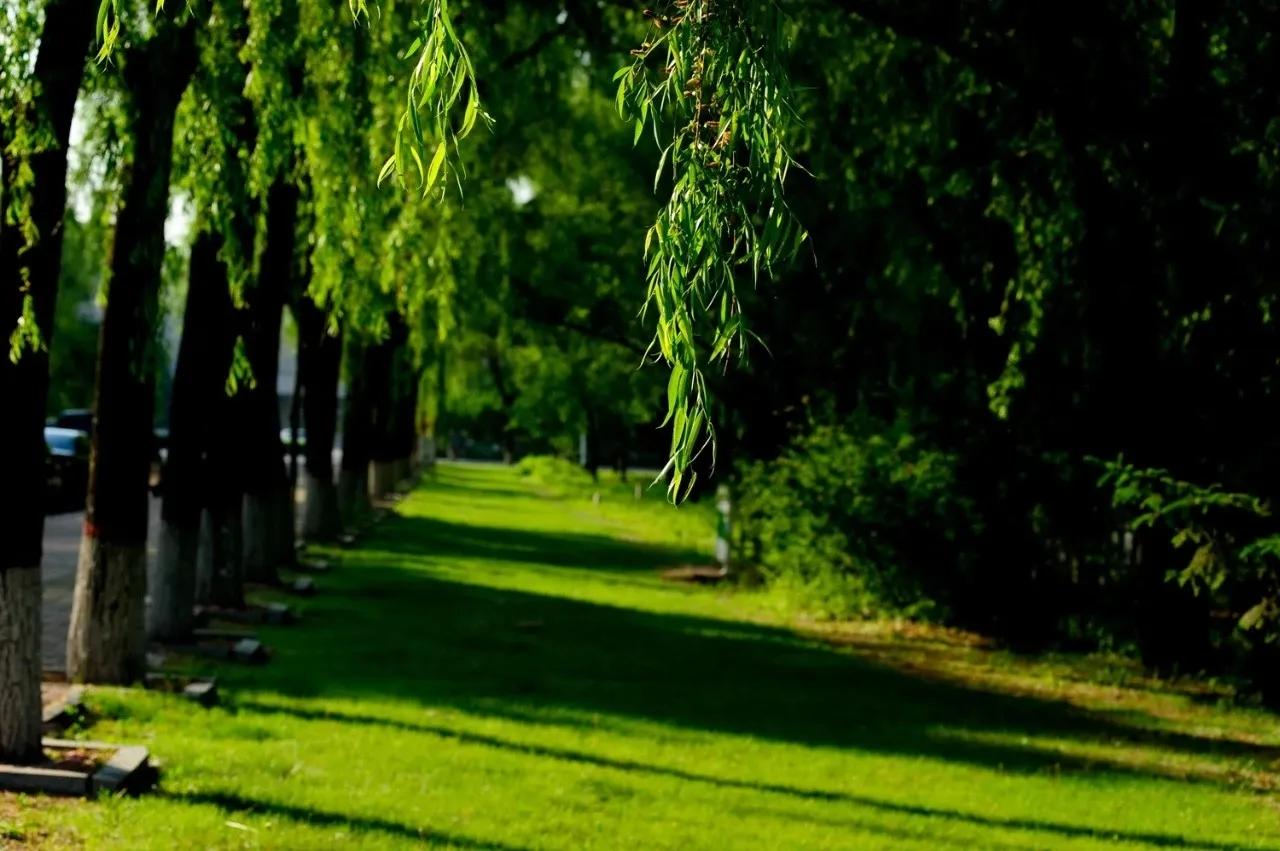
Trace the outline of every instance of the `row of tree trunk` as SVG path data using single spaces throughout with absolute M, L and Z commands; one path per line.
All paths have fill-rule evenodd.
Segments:
M 119 176 L 120 194 L 98 354 L 86 511 L 67 646 L 67 674 L 74 682 L 129 683 L 144 676 L 146 637 L 179 642 L 191 637 L 196 603 L 242 608 L 245 581 L 273 584 L 295 558 L 295 476 L 286 466 L 276 386 L 283 312 L 288 306 L 298 326 L 300 414 L 307 431 L 303 533 L 309 539 L 333 538 L 406 475 L 415 448 L 416 379 L 403 322 L 393 317 L 390 337 L 377 342 L 347 341 L 348 391 L 340 478 L 335 484 L 333 463 L 344 342 L 307 294 L 299 188 L 282 176 L 263 200 L 266 223 L 257 271 L 243 301 L 232 299 L 223 233 L 201 226 L 192 248 L 183 326 L 170 399 L 168 456 L 161 477 L 162 506 L 157 558 L 147 561 L 158 330 L 176 109 L 196 69 L 195 24 L 159 17 L 150 38 L 120 55 L 132 156 Z M 7 328 L 38 328 L 19 358 L 0 358 L 0 390 L 8 411 L 0 420 L 0 543 L 0 763 L 40 759 L 41 563 L 45 498 L 43 419 L 48 391 L 48 350 L 59 274 L 70 124 L 92 36 L 92 0 L 48 0 L 35 70 L 35 96 L 27 111 L 0 128 L 0 263 Z M 48 129 L 46 146 L 19 160 L 9 144 L 21 121 Z M 240 224 L 252 240 L 248 215 Z

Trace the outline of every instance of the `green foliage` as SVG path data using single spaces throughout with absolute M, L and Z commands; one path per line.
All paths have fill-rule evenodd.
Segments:
M 1228 491 L 1218 484 L 1203 486 L 1178 479 L 1163 469 L 1138 469 L 1121 458 L 1107 463 L 1099 485 L 1111 491 L 1114 505 L 1130 514 L 1129 526 L 1132 530 L 1159 529 L 1169 534 L 1173 548 L 1192 552 L 1184 568 L 1169 573 L 1169 578 L 1198 595 L 1205 595 L 1232 613 L 1240 630 L 1257 632 L 1268 643 L 1280 642 L 1280 534 L 1275 533 L 1270 502 L 1254 495 Z
M 17 280 L 3 282 L 5 286 L 14 288 L 19 299 L 13 328 L 4 329 L 8 359 L 15 364 L 25 351 L 48 350 L 48 329 L 40 329 L 32 289 L 31 273 L 24 258 L 42 237 L 31 215 L 32 195 L 35 177 L 31 167 L 32 158 L 53 147 L 53 138 L 39 104 L 40 93 L 31 71 L 34 64 L 42 25 L 39 4 L 30 0 L 17 0 L 0 11 L 0 174 L 4 175 L 0 193 L 0 232 L 15 232 L 17 237 L 12 244 L 18 255 Z
M 84 224 L 69 213 L 64 220 L 63 255 L 54 323 L 54 344 L 50 349 L 50 389 L 46 413 L 53 414 L 66 408 L 87 408 L 92 404 L 99 331 L 98 293 L 106 258 L 104 225 L 95 218 Z
M 521 477 L 559 494 L 580 492 L 593 486 L 592 476 L 582 466 L 562 457 L 542 455 L 531 455 L 523 457 L 514 467 Z
M 414 172 L 423 196 L 435 193 L 443 197 L 451 176 L 461 195 L 464 173 L 459 154 L 460 143 L 475 129 L 478 122 L 491 125 L 492 119 L 481 106 L 475 72 L 469 54 L 454 30 L 447 0 L 426 0 L 420 20 L 414 23 L 419 33 L 403 52 L 403 59 L 417 57 L 405 93 L 406 104 L 396 128 L 394 153 L 386 161 L 379 175 L 379 183 L 394 174 L 404 184 Z
M 253 283 L 268 189 L 290 182 L 300 190 L 308 292 L 350 340 L 384 340 L 397 314 L 423 381 L 421 421 L 445 442 L 450 434 L 515 450 L 573 455 L 580 432 L 591 434 L 592 466 L 645 453 L 668 458 L 670 493 L 679 499 L 718 458 L 721 468 L 776 455 L 796 427 L 808 429 L 813 398 L 831 398 L 835 422 L 859 411 L 910 430 L 855 423 L 813 444 L 887 506 L 902 502 L 954 536 L 914 541 L 891 511 L 844 505 L 836 481 L 758 477 L 773 550 L 790 566 L 771 577 L 821 599 L 824 611 L 907 610 L 919 599 L 1008 637 L 1081 639 L 1168 650 L 1174 664 L 1211 667 L 1170 636 L 1217 651 L 1229 640 L 1264 641 L 1274 628 L 1276 536 L 1254 493 L 1274 498 L 1277 385 L 1275 198 L 1280 190 L 1280 126 L 1273 101 L 1275 10 L 1246 3 L 1107 2 L 1087 16 L 1056 4 L 954 4 L 901 0 L 781 7 L 763 0 L 674 0 L 653 5 L 644 24 L 629 3 L 516 4 L 454 0 L 214 1 L 191 7 L 202 16 L 200 72 L 182 111 L 176 156 L 200 226 L 224 229 L 233 289 Z M 4 224 L 33 244 L 21 183 L 42 134 L 27 73 L 39 33 L 40 1 L 14 0 L 1 13 L 0 122 L 14 188 Z M 1121 454 L 1183 473 L 1125 474 L 1118 509 L 1137 516 L 1135 549 L 1122 543 L 1117 515 L 1083 457 Z M 89 97 L 91 151 L 109 175 L 129 154 L 111 135 L 115 65 L 100 63 Z M 151 0 L 105 0 L 99 29 L 104 55 L 154 27 Z M 468 174 L 466 203 L 423 204 L 415 192 L 375 191 L 380 164 L 383 179 L 442 198 Z M 18 349 L 41 344 L 26 317 L 11 340 Z M 665 407 L 670 443 L 648 447 L 657 419 Z M 742 359 L 754 334 L 768 342 L 768 358 Z M 473 133 L 490 111 L 500 118 L 500 133 Z M 646 358 L 671 364 L 670 374 L 634 368 Z M 930 493 L 943 522 L 909 498 Z M 614 74 L 619 54 L 638 43 L 631 64 Z M 784 262 L 811 245 L 816 264 Z M 806 468 L 798 442 L 783 463 Z
M 225 391 L 228 396 L 234 396 L 239 393 L 241 389 L 253 390 L 257 385 L 251 361 L 249 357 L 245 340 L 243 336 L 237 336 L 234 343 L 230 367 L 225 382 Z
M 778 459 L 747 465 L 736 488 L 735 531 L 747 560 L 757 564 L 767 580 L 803 608 L 825 617 L 856 617 L 883 613 L 934 618 L 945 613 L 949 582 L 965 573 L 966 547 L 977 523 L 970 502 L 958 494 L 954 456 L 927 445 L 902 424 L 887 426 L 864 416 L 839 426 L 820 425 L 793 441 Z
M 670 169 L 670 197 L 645 239 L 648 287 L 646 309 L 656 309 L 656 331 L 651 348 L 671 367 L 664 424 L 672 426 L 669 493 L 678 498 L 694 485 L 693 460 L 714 440 L 704 368 L 743 354 L 747 337 L 737 290 L 737 280 L 747 272 L 755 284 L 762 268 L 769 275 L 794 255 L 806 236 L 787 206 L 782 189 L 793 162 L 784 138 L 792 117 L 786 77 L 777 52 L 783 39 L 780 12 L 774 3 L 680 0 L 645 13 L 653 20 L 648 39 L 634 51 L 634 64 L 618 71 L 617 109 L 634 123 L 637 143 L 649 125 L 662 151 L 654 181 L 655 190 Z

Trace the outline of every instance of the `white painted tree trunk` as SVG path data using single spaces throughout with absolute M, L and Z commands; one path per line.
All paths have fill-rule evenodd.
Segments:
M 253 493 L 246 493 L 243 498 L 242 509 L 243 547 L 242 552 L 245 581 L 275 584 L 279 579 L 276 571 L 273 523 L 277 512 L 277 495 L 272 491 Z
M 206 509 L 201 512 L 200 526 L 197 538 L 197 548 L 195 562 L 194 603 L 198 605 L 206 605 L 211 602 L 213 578 L 213 518 L 211 512 Z
M 273 494 L 269 533 L 269 539 L 271 543 L 271 554 L 275 568 L 294 566 L 296 559 L 296 495 L 288 480 Z
M 32 762 L 41 756 L 41 660 L 40 651 L 41 623 L 41 570 L 37 567 L 12 567 L 0 570 L 0 762 Z
M 338 485 L 339 506 L 343 522 L 350 527 L 362 521 L 369 512 L 369 478 L 367 468 L 359 471 L 353 471 L 344 469 L 340 471 Z
M 151 638 L 163 641 L 179 641 L 189 638 L 194 627 L 194 606 L 196 595 L 196 577 L 200 530 L 161 520 L 157 558 L 148 565 L 148 581 L 149 603 L 147 614 L 147 631 Z
M 145 628 L 146 546 L 111 544 L 86 533 L 82 537 L 67 644 L 67 676 L 74 682 L 113 684 L 127 684 L 142 678 L 145 673 Z
M 399 459 L 393 462 L 394 482 L 394 489 L 398 491 L 410 489 L 414 481 L 414 476 L 413 463 L 411 458 Z
M 209 598 L 212 603 L 220 607 L 239 608 L 244 606 L 243 587 L 244 576 L 243 563 L 243 531 L 240 505 L 234 508 L 212 509 L 206 512 L 207 525 L 202 527 L 202 531 L 207 531 L 207 537 L 203 538 L 201 544 L 209 563 L 210 590 Z
M 310 541 L 332 540 L 341 533 L 342 520 L 340 512 L 337 488 L 332 480 L 314 476 L 308 472 L 303 475 L 305 499 L 303 530 L 303 538 Z
M 369 487 L 369 497 L 374 500 L 383 499 L 394 491 L 396 483 L 396 461 L 374 461 L 370 464 Z

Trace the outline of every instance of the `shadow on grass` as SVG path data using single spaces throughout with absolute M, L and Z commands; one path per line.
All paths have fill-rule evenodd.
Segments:
M 850 805 L 879 812 L 956 822 L 986 828 L 1057 834 L 1063 837 L 1141 843 L 1160 848 L 1195 849 L 1199 851 L 1229 851 L 1239 846 L 1166 834 L 1089 827 L 1036 819 L 995 817 L 949 809 L 896 802 L 863 795 L 774 783 L 734 779 L 630 760 L 621 760 L 577 750 L 526 743 L 442 726 L 329 711 L 315 711 L 250 701 L 236 703 L 235 710 L 270 715 L 283 715 L 299 720 L 378 726 L 399 731 L 433 736 L 465 744 L 626 772 L 640 773 L 721 788 L 763 793 L 803 800 Z M 853 820 L 842 820 L 831 824 L 869 832 L 884 832 L 884 828 Z M 892 832 L 896 838 L 926 839 L 925 833 Z M 814 821 L 813 817 L 760 810 L 771 815 Z M 929 834 L 930 842 L 939 838 Z
M 245 812 L 284 819 L 298 823 L 330 827 L 346 827 L 424 842 L 442 843 L 452 847 L 491 851 L 527 851 L 521 847 L 423 828 L 418 828 L 384 819 L 327 812 L 313 808 L 257 800 L 226 792 L 189 792 L 181 793 L 161 792 L 163 798 L 183 804 L 213 806 L 229 813 Z
M 1268 759 L 1274 748 L 1156 730 L 1041 698 L 998 694 L 950 682 L 916 678 L 778 628 L 675 614 L 664 614 L 445 580 L 421 571 L 361 565 L 332 575 L 325 595 L 308 603 L 308 631 L 278 632 L 271 641 L 289 654 L 290 663 L 272 666 L 270 690 L 289 696 L 382 696 L 500 716 L 502 704 L 639 718 L 682 727 L 811 745 L 940 758 L 1024 773 L 1086 771 L 1127 775 L 1158 773 L 1039 749 L 1019 741 L 1033 736 L 1104 744 L 1160 745 L 1182 755 Z M 391 520 L 375 545 L 382 549 L 390 537 L 422 527 L 414 517 Z M 433 520 L 429 526 L 446 540 L 449 524 Z M 457 534 L 450 552 L 463 550 L 468 536 Z M 543 551 L 529 558 L 555 561 L 557 554 Z M 316 654 L 316 641 L 329 645 L 326 653 Z M 526 543 L 539 536 L 516 532 Z
M 371 536 L 365 547 L 371 550 L 410 557 L 429 556 L 433 561 L 454 557 L 551 566 L 599 569 L 602 573 L 612 570 L 652 570 L 673 565 L 704 562 L 708 557 L 691 548 L 683 549 L 621 540 L 603 535 L 580 533 L 551 533 L 478 525 L 469 525 L 416 516 L 400 516 Z
M 998 694 L 957 683 L 922 679 L 776 627 L 617 606 L 445 579 L 432 568 L 461 566 L 478 572 L 532 566 L 598 568 L 601 582 L 697 557 L 684 550 L 634 544 L 599 535 L 546 533 L 415 517 L 393 517 L 379 527 L 359 559 L 325 577 L 323 594 L 307 603 L 305 630 L 264 630 L 278 654 L 269 671 L 224 671 L 228 688 L 293 697 L 389 698 L 501 718 L 509 706 L 512 718 L 606 715 L 704 731 L 820 747 L 944 760 L 1029 775 L 1080 772 L 1097 778 L 1145 776 L 1185 778 L 1152 761 L 1141 767 L 1097 757 L 1084 759 L 1028 743 L 1037 738 L 1113 748 L 1156 741 L 1177 757 L 1269 756 L 1272 748 L 1164 732 L 1046 699 Z M 952 823 L 1095 840 L 1121 840 L 1159 847 L 1221 851 L 1234 846 L 1168 834 L 973 813 L 770 781 L 770 765 L 755 766 L 752 779 L 734 778 L 390 719 L 283 708 L 265 701 L 243 701 L 239 711 L 292 714 L 302 719 L 378 725 L 557 760 L 808 801 L 826 801 Z M 336 814 L 286 808 L 288 818 L 361 824 Z M 279 806 L 216 795 L 203 802 L 249 810 Z M 494 494 L 502 506 L 504 476 L 487 474 L 478 495 Z M 448 485 L 465 499 L 467 484 L 453 472 Z M 390 823 L 374 828 L 419 837 L 411 828 Z

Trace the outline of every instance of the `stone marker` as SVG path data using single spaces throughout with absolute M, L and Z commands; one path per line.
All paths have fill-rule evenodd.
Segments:
M 92 791 L 90 774 L 79 772 L 28 766 L 0 765 L 0 790 L 6 791 L 87 797 Z
M 123 746 L 91 741 L 77 741 L 53 738 L 42 738 L 42 747 L 51 750 L 72 751 L 76 750 L 109 751 L 111 755 L 106 763 L 93 772 L 44 768 L 32 766 L 16 766 L 0 765 L 0 789 L 89 797 L 100 791 L 113 792 L 125 790 L 139 791 L 154 778 L 154 772 L 150 770 L 148 749 L 140 746 Z
M 217 705 L 219 699 L 216 687 L 216 680 L 202 680 L 188 683 L 184 687 L 182 693 L 184 697 L 206 708 Z
M 294 612 L 287 604 L 279 603 L 267 603 L 263 610 L 263 617 L 266 624 L 273 625 L 281 625 L 293 623 L 296 619 Z
M 193 636 L 198 640 L 225 641 L 238 641 L 244 639 L 256 639 L 257 637 L 254 633 L 236 630 L 210 629 L 197 629 L 193 631 Z
M 135 788 L 134 784 L 146 769 L 149 755 L 147 748 L 139 746 L 124 746 L 117 749 L 109 761 L 92 775 L 92 787 L 94 792 L 114 792 L 129 788 Z
M 260 663 L 267 661 L 266 648 L 258 641 L 251 638 L 245 638 L 236 642 L 230 649 L 230 657 L 238 661 Z
M 84 689 L 79 686 L 71 686 L 61 702 L 43 709 L 42 722 L 44 726 L 60 727 L 68 725 L 82 707 Z

